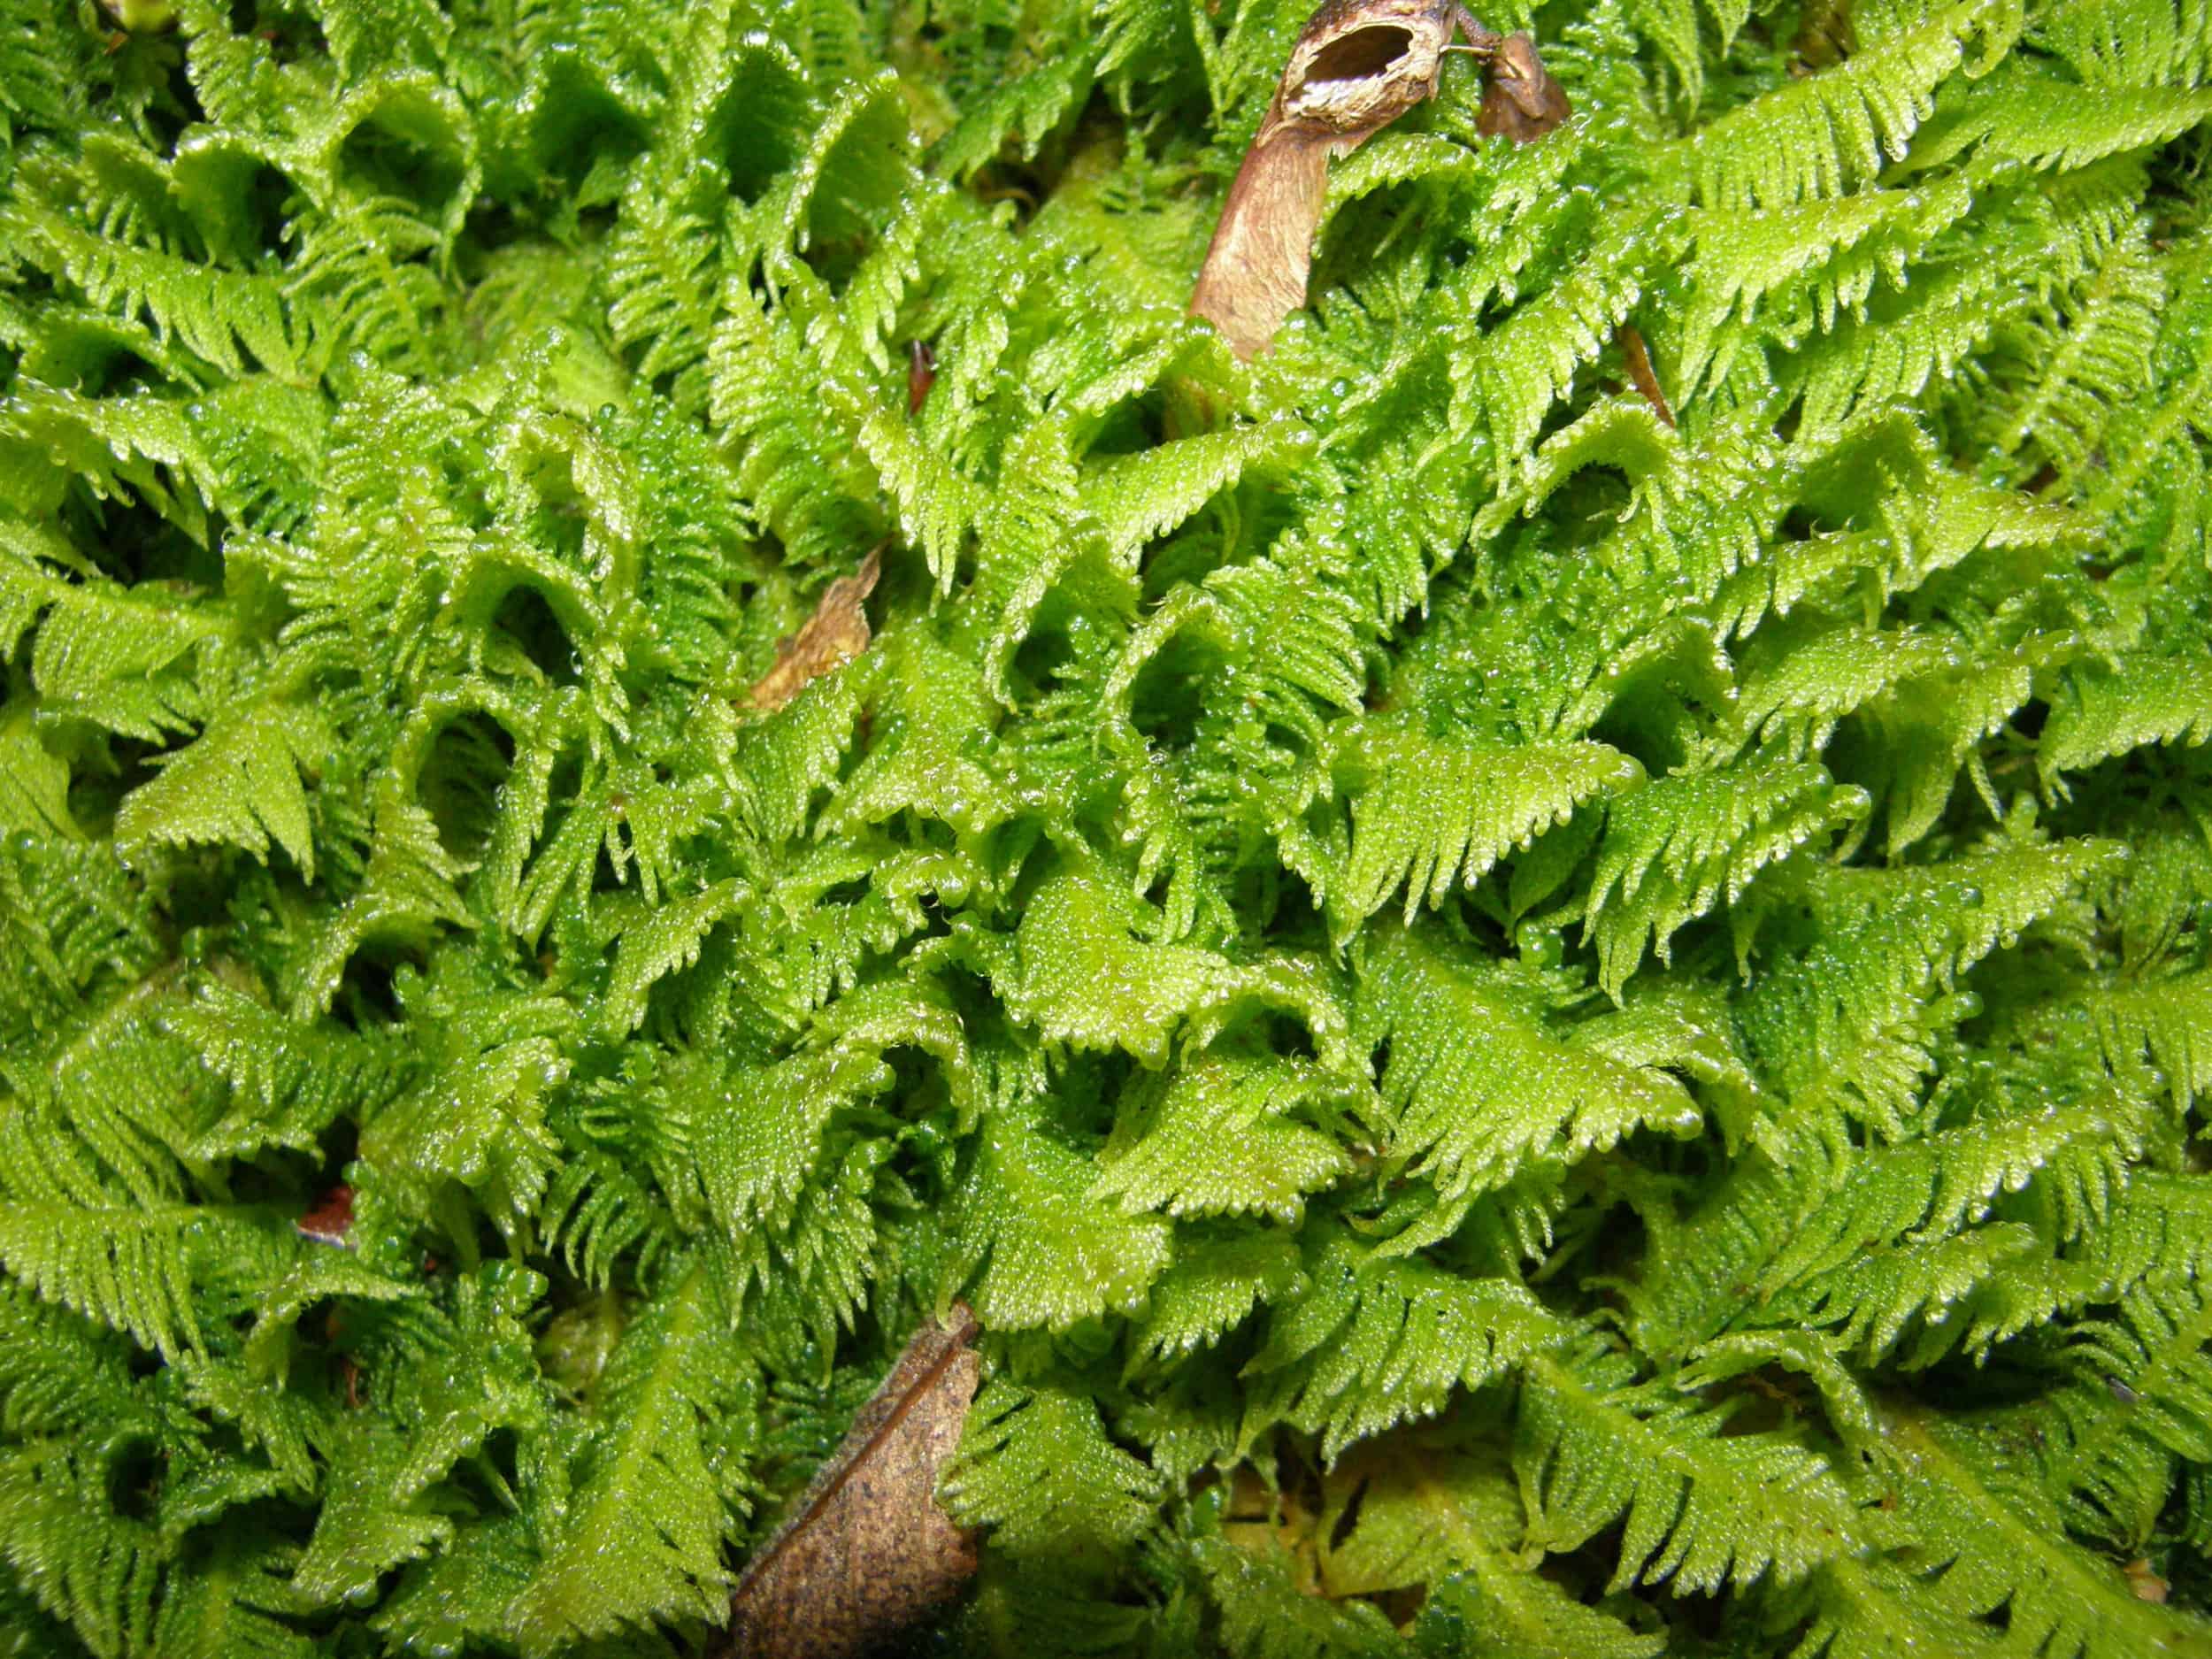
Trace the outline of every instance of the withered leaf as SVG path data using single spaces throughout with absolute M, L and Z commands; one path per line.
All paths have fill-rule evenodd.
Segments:
M 1797 59 L 1790 70 L 1794 76 L 1830 67 L 1853 56 L 1856 48 L 1851 0 L 1809 0 L 1801 8 L 1798 30 L 1791 47 Z
M 1285 318 L 1304 302 L 1314 234 L 1325 196 L 1327 160 L 1350 153 L 1370 136 L 1434 94 L 1454 29 L 1465 35 L 1471 51 L 1490 62 L 1492 77 L 1481 112 L 1481 130 L 1525 141 L 1554 127 L 1570 113 L 1564 95 L 1545 70 L 1527 35 L 1502 38 L 1476 19 L 1458 0 L 1327 0 L 1312 15 L 1294 47 L 1274 98 L 1232 186 L 1191 300 L 1190 311 L 1216 323 L 1241 358 L 1266 350 Z
M 2147 1558 L 2139 1558 L 2126 1564 L 2123 1569 L 2124 1576 L 2132 1594 L 2139 1600 L 2160 1605 L 2167 1602 L 2170 1590 L 2170 1582 L 2154 1572 Z
M 956 1451 L 979 1378 L 979 1358 L 969 1344 L 979 1327 L 965 1303 L 955 1303 L 943 1323 L 931 1322 L 918 1331 L 878 1391 L 859 1411 L 840 1448 L 803 1493 L 783 1527 L 754 1555 L 733 1594 L 732 1626 L 722 1659 L 839 1659 L 863 1653 L 956 1593 L 978 1566 L 972 1540 L 937 1507 L 933 1491 L 941 1469 Z
M 1624 365 L 1634 388 L 1652 408 L 1658 419 L 1670 428 L 1676 427 L 1677 423 L 1651 363 L 1647 347 L 1640 330 L 1632 324 L 1624 321 L 1617 331 Z
M 918 338 L 909 342 L 908 399 L 910 418 L 918 415 L 935 381 L 937 371 L 937 360 L 933 348 Z
M 750 687 L 747 699 L 753 708 L 769 713 L 786 706 L 807 684 L 842 665 L 868 648 L 871 634 L 864 606 L 879 578 L 881 549 L 872 549 L 854 575 L 835 580 L 823 591 L 815 611 L 795 636 L 780 645 L 777 663 Z
M 1524 31 L 1505 37 L 1494 54 L 1477 127 L 1484 136 L 1502 136 L 1517 144 L 1537 140 L 1563 124 L 1571 115 L 1571 107 L 1563 88 L 1541 62 L 1532 37 Z
M 295 1224 L 298 1234 L 319 1242 L 346 1248 L 352 1248 L 349 1235 L 353 1218 L 354 1192 L 349 1184 L 338 1183 L 330 1187 Z
M 1241 357 L 1266 349 L 1285 317 L 1303 302 L 1314 232 L 1323 204 L 1328 157 L 1348 154 L 1370 135 L 1433 94 L 1455 15 L 1449 0 L 1325 0 L 1307 23 L 1293 50 L 1275 96 L 1228 195 L 1191 301 L 1190 311 L 1216 323 Z

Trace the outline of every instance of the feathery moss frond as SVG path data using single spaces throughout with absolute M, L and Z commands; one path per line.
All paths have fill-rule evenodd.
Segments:
M 1551 1548 L 1572 1548 L 1625 1518 L 1612 1587 L 1668 1582 L 1678 1594 L 1772 1577 L 1785 1584 L 1879 1537 L 1879 1531 L 1820 1456 L 1783 1435 L 1721 1432 L 1725 1417 L 1635 1381 L 1632 1361 L 1593 1342 L 1532 1363 L 1524 1383 L 1516 1429 L 1514 1467 L 1531 1507 L 1532 1532 Z
M 1187 303 L 1311 0 L 792 1 L 0 1 L 0 1650 L 113 1656 L 398 1652 L 664 1655 L 712 1646 L 736 1575 L 927 1310 L 972 1307 L 985 1380 L 943 1498 L 978 1537 L 973 1583 L 914 1640 L 956 1654 L 1978 1655 L 2105 1659 L 2208 1651 L 2212 1433 L 2205 1363 L 2212 969 L 2212 262 L 2208 12 L 2199 0 L 1622 0 L 1476 10 L 1532 39 L 1575 112 L 1531 143 L 1481 133 L 1497 63 L 1455 52 L 1421 104 L 1328 167 L 1306 303 L 1248 361 Z M 834 668 L 793 637 L 865 566 Z

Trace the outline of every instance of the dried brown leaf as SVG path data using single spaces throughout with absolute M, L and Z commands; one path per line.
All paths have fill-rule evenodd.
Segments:
M 937 362 L 933 349 L 925 342 L 915 339 L 909 342 L 908 399 L 910 419 L 918 415 L 935 381 L 937 371 Z
M 1313 235 L 1324 199 L 1328 157 L 1350 153 L 1368 136 L 1433 94 L 1455 13 L 1447 0 L 1327 0 L 1311 17 L 1293 50 L 1272 103 L 1232 186 L 1190 303 L 1193 313 L 1213 320 L 1241 357 L 1264 351 L 1287 313 L 1303 303 Z
M 724 1659 L 840 1659 L 862 1653 L 956 1594 L 978 1565 L 972 1538 L 939 1509 L 933 1494 L 941 1471 L 956 1452 L 979 1377 L 979 1358 L 969 1345 L 979 1327 L 966 1304 L 955 1304 L 943 1323 L 931 1322 L 918 1331 L 881 1386 L 856 1416 L 842 1444 L 800 1498 L 786 1525 L 756 1555 L 735 1586 Z
M 1797 61 L 1792 65 L 1791 74 L 1799 76 L 1832 66 L 1853 56 L 1856 47 L 1852 0 L 1808 0 L 1800 12 L 1798 31 L 1791 44 Z
M 1240 357 L 1266 350 L 1285 318 L 1304 302 L 1313 239 L 1325 195 L 1327 160 L 1354 151 L 1365 139 L 1434 94 L 1454 29 L 1464 35 L 1473 53 L 1490 61 L 1492 77 L 1482 111 L 1483 132 L 1502 131 L 1519 142 L 1549 130 L 1569 113 L 1564 95 L 1543 67 L 1526 34 L 1502 39 L 1472 17 L 1457 0 L 1327 0 L 1310 19 L 1294 48 L 1274 98 L 1231 188 L 1191 300 L 1190 311 L 1216 323 Z
M 1571 107 L 1563 90 L 1541 62 L 1532 36 L 1518 31 L 1501 42 L 1492 59 L 1477 129 L 1486 136 L 1502 136 L 1517 144 L 1534 142 L 1564 123 L 1571 116 Z
M 349 1232 L 353 1218 L 354 1192 L 349 1184 L 341 1183 L 333 1186 L 295 1223 L 296 1231 L 303 1236 L 322 1243 L 352 1248 Z
M 2128 1563 L 2122 1571 L 2132 1594 L 2139 1600 L 2160 1605 L 2167 1603 L 2170 1589 L 2170 1583 L 2154 1571 L 2147 1557 Z
M 751 687 L 747 698 L 752 707 L 770 713 L 785 706 L 810 682 L 840 667 L 864 650 L 872 639 L 864 603 L 877 584 L 880 570 L 880 548 L 871 551 L 854 575 L 834 580 L 824 590 L 815 611 L 795 636 L 780 645 L 777 663 Z
M 1653 368 L 1647 347 L 1640 330 L 1632 324 L 1624 322 L 1617 332 L 1624 364 L 1633 386 L 1652 408 L 1659 419 L 1671 428 L 1676 427 L 1677 422 Z

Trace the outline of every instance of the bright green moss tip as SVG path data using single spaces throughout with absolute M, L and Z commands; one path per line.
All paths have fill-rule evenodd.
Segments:
M 918 1642 L 931 1654 L 1256 1659 L 2183 1659 L 2212 1655 L 2212 512 L 2211 12 L 2191 0 L 1567 0 L 1483 18 L 1534 34 L 1577 118 L 1521 149 L 1478 140 L 1479 69 L 1453 58 L 1437 98 L 1336 165 L 1308 304 L 1249 366 L 1185 309 L 1225 188 L 1304 19 L 1302 2 L 183 0 L 113 19 L 88 0 L 0 0 L 0 1655 L 165 1659 L 695 1656 L 710 1647 L 738 1573 L 926 1315 L 966 1299 L 987 1371 L 941 1498 L 982 1540 L 973 1585 Z M 773 710 L 751 694 L 830 585 L 881 549 L 866 649 Z M 1640 333 L 1678 427 L 1633 390 L 1622 328 Z

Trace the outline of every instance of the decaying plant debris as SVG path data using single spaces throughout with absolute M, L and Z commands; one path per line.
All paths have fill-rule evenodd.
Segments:
M 1479 130 L 1524 143 L 1554 128 L 1571 113 L 1565 94 L 1545 69 L 1529 35 L 1497 35 L 1455 0 L 1327 0 L 1307 23 L 1284 70 L 1277 94 L 1231 186 L 1189 308 L 1218 326 L 1240 357 L 1265 351 L 1286 315 L 1304 303 L 1314 235 L 1325 196 L 1328 159 L 1349 154 L 1368 138 L 1434 94 L 1455 31 L 1489 68 Z
M 815 610 L 795 636 L 779 644 L 777 662 L 750 688 L 747 697 L 752 708 L 768 713 L 785 706 L 811 681 L 842 666 L 867 649 L 872 635 L 864 604 L 879 580 L 881 548 L 870 551 L 853 575 L 835 579 L 823 590 Z
M 1543 65 L 1532 35 L 1517 31 L 1499 41 L 1490 58 L 1483 100 L 1478 119 L 1478 130 L 1485 136 L 1502 136 L 1515 143 L 1532 142 L 1563 124 L 1571 116 L 1571 106 L 1563 90 Z
M 893 1646 L 936 1659 L 1494 1659 L 1502 1649 L 1609 1659 L 2201 1659 L 2212 1651 L 2212 10 L 2168 0 L 1916 0 L 1521 8 L 1558 100 L 1500 42 L 1330 175 L 1307 307 L 1249 361 L 1187 303 L 1228 185 L 1265 117 L 1291 151 L 1423 94 L 1435 12 L 1304 55 L 1293 111 L 1279 83 L 1312 1 L 174 0 L 173 30 L 112 30 L 86 0 L 0 4 L 0 1640 L 41 1659 L 687 1659 L 749 1643 L 885 1576 L 849 1538 L 875 1432 L 800 1495 L 933 1311 L 972 1306 L 987 1373 L 935 1494 L 979 1566 Z M 895 1427 L 942 1448 L 975 1362 L 956 1350 Z M 957 1576 L 917 1468 L 891 1540 Z
M 864 1651 L 955 1594 L 976 1569 L 973 1540 L 939 1508 L 933 1493 L 939 1476 L 957 1447 L 980 1374 L 980 1360 L 970 1344 L 979 1327 L 966 1305 L 956 1303 L 944 1318 L 918 1329 L 879 1389 L 856 1417 L 843 1442 L 797 1501 L 786 1525 L 756 1553 L 733 1593 L 727 1659 L 844 1659 Z

